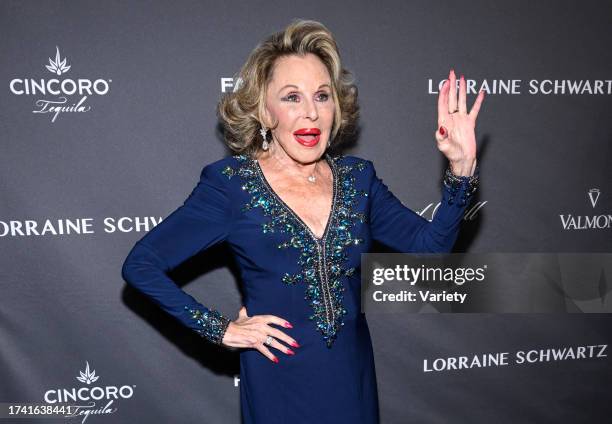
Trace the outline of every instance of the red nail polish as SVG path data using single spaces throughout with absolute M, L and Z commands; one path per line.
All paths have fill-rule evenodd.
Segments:
M 277 357 L 274 357 L 273 360 L 275 363 L 278 363 L 279 361 Z
M 291 346 L 296 347 L 300 347 L 300 346 L 297 342 L 293 342 L 293 340 L 290 344 Z
M 446 135 L 445 134 L 445 131 L 443 127 L 441 126 L 440 125 L 439 131 L 442 136 Z
M 295 355 L 295 352 L 290 349 L 287 349 L 287 354 L 291 355 Z
M 285 322 L 284 325 L 286 328 L 293 328 L 293 327 L 289 322 Z

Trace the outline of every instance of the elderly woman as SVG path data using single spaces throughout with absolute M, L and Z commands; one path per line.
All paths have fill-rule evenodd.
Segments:
M 134 245 L 122 268 L 124 279 L 155 301 L 164 310 L 213 343 L 240 349 L 240 394 L 243 420 L 247 423 L 352 423 L 378 423 L 378 396 L 372 346 L 366 318 L 360 310 L 360 254 L 368 251 L 374 239 L 400 252 L 449 252 L 455 242 L 465 210 L 477 186 L 475 120 L 484 96 L 479 92 L 471 111 L 466 110 L 466 87 L 464 77 L 460 78 L 458 99 L 456 93 L 456 77 L 453 71 L 440 89 L 438 103 L 438 127 L 435 132 L 438 148 L 450 161 L 442 183 L 442 202 L 431 223 L 403 205 L 376 174 L 372 161 L 353 156 L 331 155 L 328 150 L 354 129 L 358 115 L 357 93 L 349 71 L 342 67 L 336 42 L 327 28 L 318 22 L 299 20 L 258 44 L 241 70 L 239 90 L 225 95 L 219 104 L 219 116 L 225 127 L 225 139 L 235 154 L 204 166 L 198 183 L 184 203 Z M 235 320 L 198 302 L 170 281 L 167 272 L 195 254 L 219 242 L 227 242 L 238 262 L 245 294 L 244 304 Z

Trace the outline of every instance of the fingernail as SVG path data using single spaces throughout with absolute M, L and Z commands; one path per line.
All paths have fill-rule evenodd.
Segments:
M 273 357 L 273 361 L 276 363 L 280 362 L 279 361 L 277 357 Z
M 291 355 L 295 355 L 295 352 L 290 349 L 287 349 L 287 354 Z
M 460 79 L 463 80 L 464 79 L 464 75 L 462 74 L 461 73 Z
M 453 74 L 454 74 L 454 69 L 451 68 L 450 73 Z
M 284 325 L 286 328 L 293 328 L 293 327 L 289 322 L 285 322 Z
M 444 127 L 440 126 L 439 131 L 442 136 L 444 136 L 446 132 L 445 131 Z
M 291 346 L 296 347 L 300 347 L 300 346 L 297 342 L 293 341 L 290 343 Z

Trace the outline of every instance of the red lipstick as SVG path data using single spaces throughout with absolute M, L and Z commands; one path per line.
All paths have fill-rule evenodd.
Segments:
M 293 133 L 295 140 L 306 147 L 312 147 L 318 144 L 320 140 L 320 136 L 321 132 L 318 128 L 303 128 L 298 130 Z

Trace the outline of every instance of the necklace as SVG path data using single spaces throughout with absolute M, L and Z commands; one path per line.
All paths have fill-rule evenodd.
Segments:
M 319 161 L 317 161 L 314 168 L 313 173 L 307 177 L 307 180 L 311 183 L 315 183 L 316 181 L 316 174 L 315 176 L 317 166 L 318 166 Z
M 315 183 L 316 181 L 316 177 L 313 172 L 313 174 L 307 177 L 308 181 L 312 183 Z M 316 165 L 315 163 L 315 171 L 316 169 L 317 164 L 318 166 L 318 161 Z

